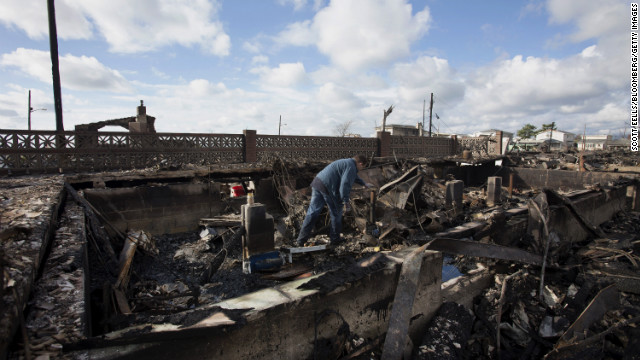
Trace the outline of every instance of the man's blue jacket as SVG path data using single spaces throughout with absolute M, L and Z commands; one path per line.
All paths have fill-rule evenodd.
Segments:
M 358 170 L 355 160 L 352 158 L 337 160 L 328 165 L 321 171 L 317 174 L 316 178 L 320 180 L 324 185 L 329 195 L 331 195 L 339 204 L 346 203 L 349 201 L 350 192 L 354 182 L 364 186 L 365 182 L 357 175 Z

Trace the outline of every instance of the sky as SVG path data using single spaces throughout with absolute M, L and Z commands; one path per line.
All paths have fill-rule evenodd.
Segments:
M 73 130 L 75 125 L 133 116 L 142 99 L 149 115 L 156 117 L 155 128 L 159 132 L 237 134 L 248 128 L 262 134 L 334 136 L 346 125 L 348 132 L 370 138 L 382 122 L 384 109 L 395 106 L 386 123 L 414 126 L 423 122 L 429 127 L 429 102 L 433 92 L 432 132 L 468 134 L 493 128 L 514 133 L 528 123 L 539 128 L 554 121 L 558 129 L 580 134 L 609 134 L 615 137 L 629 135 L 630 93 L 630 0 L 494 0 L 478 1 L 438 0 L 55 0 L 64 130 Z M 28 94 L 31 90 L 31 125 L 34 130 L 56 130 L 46 0 L 1 0 L 0 5 L 0 129 L 28 129 Z M 106 127 L 102 131 L 125 131 L 116 127 Z

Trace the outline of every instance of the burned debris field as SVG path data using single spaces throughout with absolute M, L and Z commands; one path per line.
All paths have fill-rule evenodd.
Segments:
M 187 166 L 111 173 L 8 177 L 0 180 L 2 296 L 2 330 L 3 359 L 150 358 L 161 356 L 188 358 L 313 358 L 523 359 L 636 358 L 640 348 L 637 331 L 640 318 L 640 256 L 640 204 L 638 189 L 639 157 L 628 153 L 604 153 L 579 159 L 576 154 L 523 153 L 490 158 L 405 159 L 375 158 L 358 175 L 375 186 L 352 188 L 352 210 L 343 216 L 343 244 L 328 245 L 329 214 L 323 213 L 306 248 L 294 247 L 310 198 L 309 184 L 326 163 L 274 161 L 266 165 L 205 167 Z M 246 337 L 253 337 L 252 346 L 246 346 Z

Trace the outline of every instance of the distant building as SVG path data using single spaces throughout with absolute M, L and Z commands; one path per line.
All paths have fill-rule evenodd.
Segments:
M 572 133 L 559 130 L 544 130 L 536 135 L 536 140 L 540 140 L 547 146 L 550 151 L 566 151 L 574 148 L 574 143 L 576 135 Z
M 404 125 L 390 124 L 386 124 L 384 131 L 389 132 L 393 136 L 420 136 L 420 132 L 421 124 L 415 125 L 417 126 Z M 382 126 L 378 126 L 374 129 L 378 132 L 383 131 Z
M 609 145 L 612 141 L 612 135 L 585 135 L 583 140 L 583 135 L 577 135 L 575 141 L 577 144 L 577 149 L 586 151 L 609 150 Z M 584 149 L 582 148 L 584 144 Z
M 422 123 L 419 123 L 415 126 L 408 125 L 386 124 L 385 127 L 385 131 L 390 133 L 390 135 L 395 136 L 420 136 L 420 131 L 422 127 Z M 441 133 L 437 133 L 432 131 L 431 136 L 434 137 L 444 137 L 448 138 L 452 136 L 452 134 Z M 382 131 L 382 126 L 375 127 L 375 131 L 378 132 Z M 427 130 L 423 131 L 423 136 L 430 136 Z
M 508 149 L 511 151 L 533 151 L 538 150 L 540 146 L 543 142 L 542 140 L 532 139 L 527 139 L 517 138 L 513 140 L 512 146 Z
M 617 151 L 620 150 L 629 150 L 630 148 L 630 139 L 626 138 L 622 138 L 622 139 L 613 140 L 609 142 L 607 146 L 609 150 Z

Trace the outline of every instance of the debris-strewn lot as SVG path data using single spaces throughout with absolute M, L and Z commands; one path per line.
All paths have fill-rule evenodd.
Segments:
M 36 178 L 0 179 L 0 274 L 2 278 L 0 289 L 0 351 L 6 351 L 12 336 L 19 327 L 23 310 L 31 293 L 33 284 L 40 268 L 44 253 L 44 249 L 52 237 L 53 226 L 57 217 L 63 180 L 62 176 L 45 176 Z
M 206 313 L 198 314 L 197 308 L 292 279 L 345 267 L 380 251 L 396 251 L 410 246 L 427 244 L 445 230 L 474 221 L 483 221 L 484 228 L 464 240 L 492 244 L 506 225 L 505 211 L 519 207 L 542 208 L 526 237 L 509 246 L 546 258 L 542 266 L 482 257 L 454 255 L 451 259 L 461 272 L 478 267 L 479 262 L 491 272 L 494 282 L 475 300 L 471 309 L 445 303 L 424 334 L 423 342 L 414 344 L 413 357 L 426 359 L 457 358 L 635 358 L 639 352 L 637 328 L 640 312 L 640 258 L 637 254 L 640 241 L 640 213 L 621 209 L 614 219 L 594 228 L 587 240 L 557 246 L 563 241 L 546 220 L 540 194 L 561 198 L 563 194 L 548 190 L 514 189 L 511 198 L 503 188 L 500 204 L 487 207 L 487 186 L 465 186 L 461 204 L 447 202 L 446 183 L 453 177 L 437 178 L 427 162 L 386 160 L 375 162 L 359 175 L 376 186 L 374 192 L 355 185 L 352 194 L 353 211 L 345 214 L 342 233 L 347 242 L 326 251 L 297 256 L 294 265 L 287 264 L 280 273 L 242 273 L 240 214 L 231 206 L 218 216 L 230 221 L 225 225 L 201 227 L 198 231 L 153 237 L 135 228 L 106 247 L 104 227 L 87 206 L 70 197 L 63 200 L 64 177 L 60 176 L 14 178 L 0 181 L 0 269 L 2 273 L 2 350 L 8 349 L 12 334 L 19 334 L 11 347 L 11 358 L 43 357 L 64 358 L 63 347 L 82 338 L 82 331 L 91 324 L 93 334 L 101 334 L 141 324 L 167 322 L 183 326 L 197 322 Z M 323 163 L 289 164 L 278 160 L 269 166 L 279 206 L 268 207 L 274 219 L 276 248 L 293 246 L 310 198 L 309 184 Z M 549 169 L 578 170 L 579 154 L 548 154 L 510 154 L 511 164 Z M 638 155 L 622 154 L 591 154 L 583 158 L 586 171 L 638 172 Z M 336 357 L 380 358 L 382 339 L 364 339 L 349 333 Z M 328 216 L 323 215 L 308 246 L 327 243 Z M 88 252 L 91 274 L 80 274 L 82 251 Z M 85 300 L 91 304 L 92 314 L 80 314 L 78 308 Z M 77 292 L 83 282 L 87 287 L 87 297 Z M 56 302 L 62 293 L 70 302 Z M 24 331 L 19 327 L 22 317 L 26 319 Z M 51 241 L 50 254 L 42 245 Z M 58 207 L 65 209 L 58 219 Z

